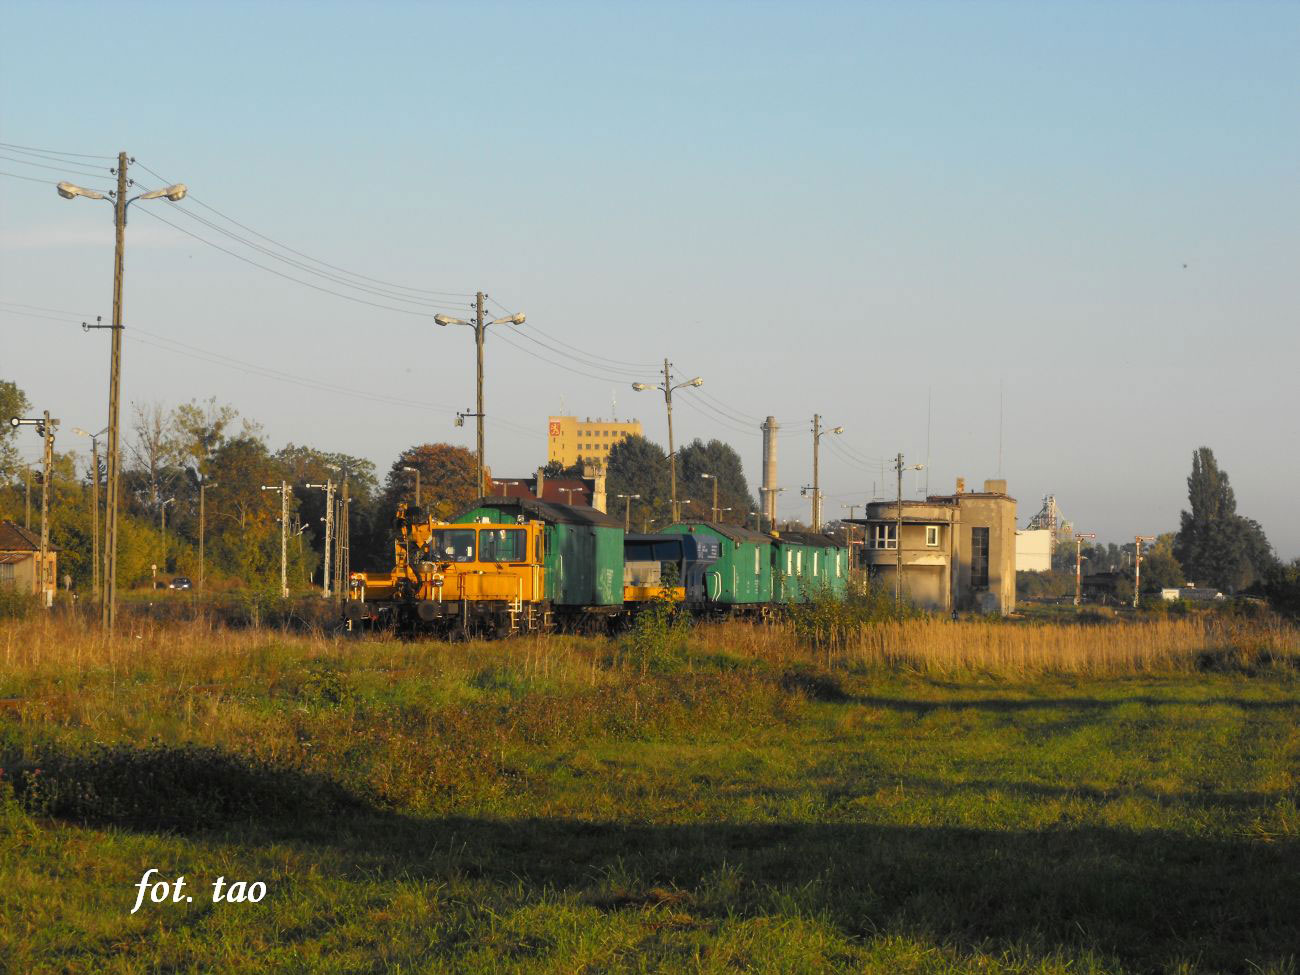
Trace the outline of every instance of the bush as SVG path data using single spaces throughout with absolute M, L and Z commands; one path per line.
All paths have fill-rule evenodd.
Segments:
M 0 619 L 10 619 L 17 620 L 26 618 L 38 609 L 40 600 L 34 595 L 20 592 L 16 589 L 5 587 L 0 587 Z

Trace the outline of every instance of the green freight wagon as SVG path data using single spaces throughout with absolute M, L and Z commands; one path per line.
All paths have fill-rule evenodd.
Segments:
M 824 590 L 839 598 L 846 596 L 848 582 L 848 551 L 828 535 L 803 532 L 784 531 L 772 533 L 773 601 L 777 603 L 807 602 L 818 592 Z
M 480 499 L 453 520 L 458 523 L 483 522 L 509 524 L 524 521 L 542 521 L 546 526 L 543 564 L 545 572 L 544 590 L 560 621 L 583 616 L 606 616 L 621 610 L 623 605 L 623 521 L 592 508 L 514 497 Z
M 664 529 L 664 533 L 693 535 L 698 539 L 709 539 L 718 543 L 719 557 L 704 571 L 704 605 L 724 609 L 734 613 L 758 612 L 760 607 L 773 601 L 771 537 L 743 527 L 713 522 L 677 523 Z

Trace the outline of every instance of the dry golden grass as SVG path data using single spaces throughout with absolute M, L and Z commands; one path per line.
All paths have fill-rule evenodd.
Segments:
M 1035 624 L 924 619 L 855 624 L 835 636 L 832 653 L 817 658 L 833 667 L 899 667 L 934 674 L 981 671 L 1017 676 L 1058 673 L 1104 676 L 1167 671 L 1189 671 L 1207 663 L 1202 655 L 1229 654 L 1245 665 L 1280 659 L 1300 661 L 1300 630 L 1286 623 L 1223 619 L 1206 615 L 1179 619 L 1156 619 L 1098 624 L 1054 623 Z M 757 627 L 731 622 L 706 629 L 710 643 L 744 654 L 777 660 L 789 660 L 808 653 L 797 646 L 791 626 Z

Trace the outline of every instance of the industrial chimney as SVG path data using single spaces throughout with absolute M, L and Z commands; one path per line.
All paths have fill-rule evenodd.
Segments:
M 776 523 L 777 477 L 777 439 L 778 425 L 774 416 L 768 416 L 761 428 L 763 433 L 762 496 L 762 507 L 770 527 L 774 528 Z

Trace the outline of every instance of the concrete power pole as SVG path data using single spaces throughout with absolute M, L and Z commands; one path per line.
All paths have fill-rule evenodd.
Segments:
M 485 324 L 484 319 L 484 292 L 476 292 L 476 309 L 475 330 L 477 357 L 477 399 L 476 403 L 477 423 L 477 473 L 478 497 L 485 496 L 484 473 L 485 458 L 484 435 L 484 400 L 483 393 L 484 371 L 483 365 Z
M 1134 609 L 1138 608 L 1140 599 L 1140 567 L 1142 559 L 1142 545 L 1144 541 L 1154 541 L 1156 536 L 1149 536 L 1137 535 L 1135 538 L 1136 545 L 1135 558 L 1135 590 L 1133 604 Z
M 819 443 L 822 436 L 827 432 L 838 435 L 843 432 L 843 426 L 837 426 L 828 430 L 822 428 L 820 415 L 814 415 L 812 423 L 813 443 L 813 475 L 812 526 L 814 532 L 822 532 L 822 497 L 819 486 Z
M 94 598 L 98 600 L 100 596 L 100 568 L 99 561 L 100 557 L 99 536 L 99 484 L 100 480 L 98 447 L 97 438 L 92 438 L 92 592 Z
M 1096 533 L 1085 533 L 1075 532 L 1076 550 L 1076 590 L 1074 600 L 1074 605 L 1077 606 L 1081 605 L 1081 548 L 1083 539 L 1096 539 Z
M 262 491 L 278 491 L 281 496 L 281 515 L 280 519 L 281 529 L 281 552 L 280 563 L 281 597 L 288 599 L 289 591 L 287 580 L 287 534 L 289 503 L 290 492 L 286 482 L 282 480 L 279 486 L 262 486 Z
M 204 589 L 205 573 L 205 548 L 206 514 L 206 489 L 216 486 L 216 482 L 209 482 L 204 478 L 200 481 L 199 492 L 199 553 L 200 561 L 198 587 L 201 593 Z
M 334 528 L 334 498 L 335 486 L 333 480 L 328 478 L 324 484 L 313 484 L 309 483 L 304 486 L 310 489 L 324 489 L 326 493 L 324 544 L 322 570 L 323 579 L 322 584 L 322 598 L 328 599 L 331 594 L 331 571 L 330 552 L 331 538 Z
M 60 422 L 56 419 L 52 421 L 48 410 L 43 412 L 43 424 L 40 429 L 44 441 L 41 507 L 41 549 L 40 554 L 41 562 L 40 575 L 41 597 L 47 609 L 52 606 L 53 590 L 47 586 L 47 578 L 50 574 L 49 563 L 49 509 L 50 487 L 53 459 L 54 429 Z
M 896 557 L 895 605 L 898 609 L 901 605 L 902 559 L 902 485 L 903 455 L 900 451 L 896 457 L 897 486 L 896 507 L 896 535 L 895 539 Z
M 29 462 L 25 467 L 26 474 L 25 479 L 25 504 L 24 527 L 29 531 L 31 526 L 31 466 Z

